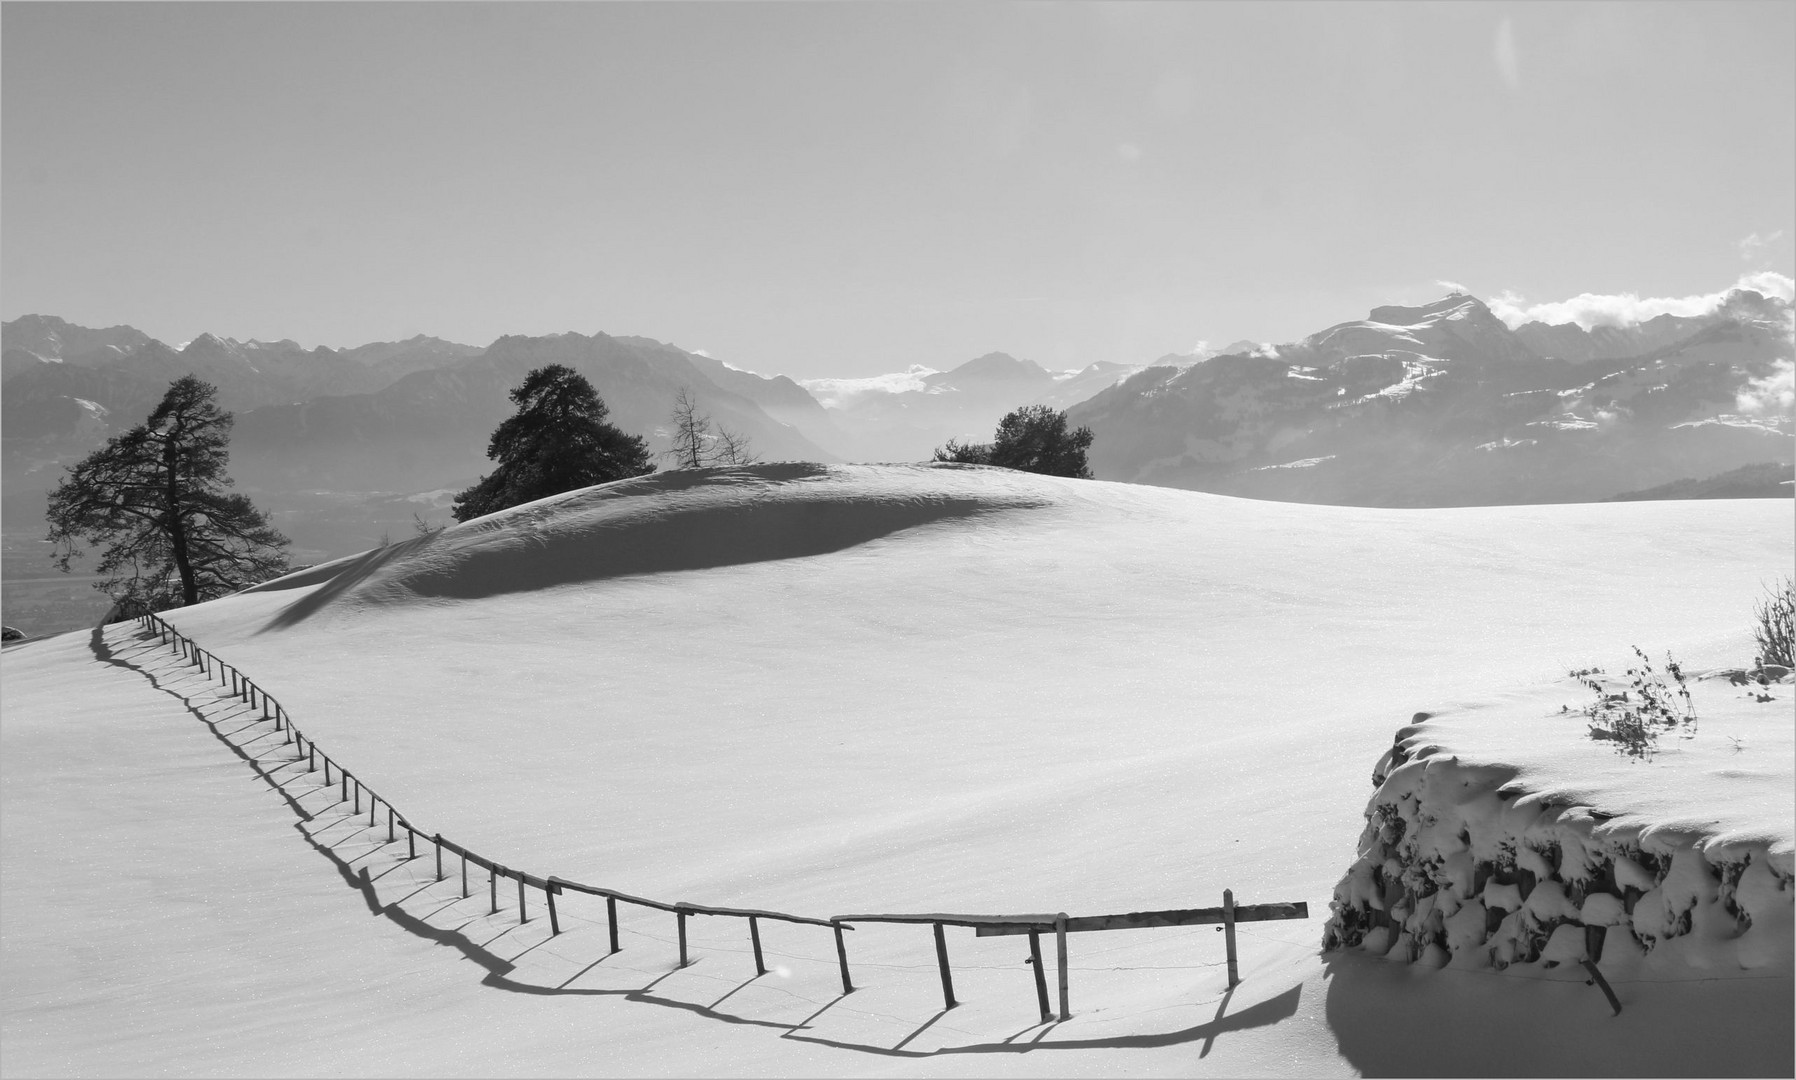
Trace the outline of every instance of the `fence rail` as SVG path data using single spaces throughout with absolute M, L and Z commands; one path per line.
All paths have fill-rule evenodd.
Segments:
M 1052 1020 L 1039 935 L 1055 934 L 1060 1020 L 1070 1019 L 1066 935 L 1071 932 L 1216 923 L 1225 924 L 1229 986 L 1238 984 L 1234 922 L 1309 917 L 1303 902 L 1234 906 L 1232 892 L 1225 889 L 1223 908 L 1173 910 L 1071 918 L 1066 913 L 1006 915 L 919 913 L 839 915 L 822 918 L 766 910 L 659 901 L 552 875 L 536 876 L 489 859 L 438 833 L 427 832 L 410 822 L 395 806 L 329 756 L 299 730 L 281 703 L 239 671 L 153 613 L 136 620 L 209 678 L 214 678 L 273 725 L 312 773 L 323 765 L 325 787 L 331 786 L 335 767 L 340 802 L 351 802 L 358 817 L 364 793 L 368 800 L 368 828 L 376 827 L 378 806 L 387 807 L 388 844 L 397 842 L 398 829 L 406 832 L 407 860 L 417 859 L 419 838 L 433 846 L 436 882 L 445 881 L 444 852 L 460 858 L 461 896 L 469 897 L 468 866 L 487 871 L 492 914 L 500 910 L 498 882 L 502 877 L 517 882 L 519 923 L 528 922 L 526 888 L 541 890 L 554 935 L 561 934 L 557 897 L 573 891 L 606 900 L 610 952 L 621 952 L 617 904 L 624 903 L 675 915 L 680 967 L 688 966 L 687 919 L 693 916 L 746 918 L 757 976 L 766 974 L 759 933 L 761 919 L 831 928 L 844 995 L 853 992 L 844 936 L 859 923 L 924 924 L 932 926 L 946 1008 L 956 1007 L 944 930 L 948 926 L 973 928 L 978 936 L 1028 934 L 1041 1021 Z

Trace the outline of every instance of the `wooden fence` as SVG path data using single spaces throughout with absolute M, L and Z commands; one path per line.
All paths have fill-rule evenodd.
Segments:
M 434 848 L 435 881 L 445 881 L 444 852 L 459 858 L 461 896 L 470 896 L 468 870 L 471 865 L 487 872 L 491 913 L 499 912 L 499 879 L 516 881 L 519 923 L 529 922 L 526 888 L 541 890 L 553 935 L 561 933 L 557 897 L 573 891 L 606 900 L 610 953 L 620 952 L 618 906 L 619 902 L 675 915 L 680 967 L 688 966 L 687 919 L 695 915 L 746 918 L 757 977 L 766 974 L 759 934 L 762 919 L 832 929 L 844 995 L 853 992 L 844 935 L 858 923 L 931 924 L 946 1009 L 956 1007 L 944 927 L 972 927 L 978 936 L 1028 934 L 1041 1020 L 1053 1020 L 1039 936 L 1051 932 L 1055 935 L 1059 1020 L 1070 1020 L 1066 934 L 1075 932 L 1219 923 L 1224 932 L 1229 987 L 1239 983 L 1234 926 L 1241 921 L 1308 918 L 1307 902 L 1237 906 L 1231 890 L 1225 890 L 1221 908 L 1182 909 L 1072 918 L 1065 913 L 1008 915 L 952 914 L 856 914 L 817 918 L 772 911 L 653 900 L 552 875 L 538 876 L 491 861 L 438 833 L 427 833 L 413 825 L 397 808 L 324 752 L 297 728 L 282 705 L 239 671 L 185 636 L 156 614 L 140 615 L 138 622 L 209 677 L 216 678 L 275 727 L 313 773 L 323 766 L 325 787 L 331 786 L 335 766 L 341 801 L 352 802 L 356 816 L 366 795 L 369 828 L 376 828 L 378 807 L 386 806 L 387 842 L 396 843 L 399 829 L 405 831 L 409 859 L 417 859 L 420 837 Z

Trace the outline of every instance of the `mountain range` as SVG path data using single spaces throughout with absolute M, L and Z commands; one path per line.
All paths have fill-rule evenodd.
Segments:
M 1281 500 L 1395 507 L 1586 501 L 1760 462 L 1792 463 L 1790 303 L 1747 290 L 1735 290 L 1711 312 L 1697 316 L 1664 315 L 1627 328 L 1530 323 L 1511 329 L 1476 298 L 1458 292 L 1418 307 L 1383 307 L 1295 342 L 1191 362 L 1151 365 L 1069 410 L 1069 421 L 1092 428 L 1091 466 L 1097 477 Z
M 1664 315 L 1629 325 L 1507 324 L 1476 298 L 1459 292 L 1417 307 L 1387 306 L 1282 346 L 1247 342 L 1131 365 L 1103 362 L 1065 373 L 994 351 L 944 371 L 923 367 L 879 378 L 796 380 L 741 370 L 710 356 L 644 337 L 576 333 L 503 337 L 483 348 L 426 336 L 339 349 L 204 335 L 173 347 L 127 325 L 92 329 L 40 314 L 4 323 L 0 429 L 8 530 L 38 527 L 44 493 L 73 461 L 148 414 L 172 379 L 191 372 L 219 386 L 221 403 L 236 414 L 231 472 L 313 558 L 358 551 L 420 517 L 441 523 L 451 494 L 487 470 L 486 436 L 512 409 L 506 393 L 534 366 L 562 362 L 588 377 L 610 408 L 612 421 L 664 451 L 675 394 L 688 388 L 714 421 L 744 436 L 763 460 L 920 460 L 950 438 L 987 439 L 1000 416 L 1022 404 L 1048 404 L 1094 431 L 1090 465 L 1098 478 L 1298 501 L 1401 507 L 1596 500 L 1760 463 L 1792 463 L 1790 302 L 1738 288 L 1703 315 Z

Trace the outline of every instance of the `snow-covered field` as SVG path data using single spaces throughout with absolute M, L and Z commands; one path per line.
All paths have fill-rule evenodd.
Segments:
M 563 898 L 564 934 L 551 938 L 535 889 L 522 927 L 509 882 L 493 916 L 483 875 L 464 900 L 454 859 L 446 881 L 358 817 L 240 704 L 129 625 L 31 643 L 4 653 L 2 1028 L 8 1075 L 401 1074 L 908 1075 L 1787 1074 L 1792 1070 L 1791 958 L 1617 979 L 1622 1016 L 1566 969 L 1430 970 L 1357 951 L 1318 953 L 1330 895 L 1355 858 L 1374 765 L 1418 709 L 1451 716 L 1465 749 L 1561 788 L 1571 759 L 1603 772 L 1592 798 L 1648 791 L 1647 813 L 1700 818 L 1678 794 L 1755 776 L 1727 827 L 1791 842 L 1790 702 L 1735 754 L 1738 725 L 1705 724 L 1695 742 L 1634 765 L 1584 738 L 1580 717 L 1478 727 L 1554 694 L 1581 705 L 1570 667 L 1626 667 L 1634 644 L 1697 670 L 1750 663 L 1752 600 L 1792 563 L 1790 505 L 1778 500 L 1529 506 L 1402 511 L 1273 503 L 966 467 L 769 465 L 654 476 L 550 499 L 169 616 L 173 623 L 276 695 L 308 735 L 415 822 L 509 866 L 660 899 L 827 915 L 872 911 L 1095 914 L 1220 904 L 1307 900 L 1312 919 L 1241 927 L 1242 984 L 1227 992 L 1220 936 L 1207 926 L 1072 935 L 1070 1022 L 1039 1025 L 1024 939 L 948 932 L 959 1008 L 944 1012 L 928 928 L 864 924 L 847 938 L 857 991 L 842 997 L 828 930 L 764 923 L 770 973 L 757 979 L 739 919 L 692 919 L 693 965 L 676 969 L 673 916 L 626 906 L 622 952 L 606 956 L 603 902 Z

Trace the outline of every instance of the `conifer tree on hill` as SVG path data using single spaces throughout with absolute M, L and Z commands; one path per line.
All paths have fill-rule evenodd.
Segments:
M 226 491 L 233 484 L 225 472 L 233 416 L 218 406 L 215 387 L 190 374 L 174 381 L 147 421 L 114 438 L 71 468 L 49 495 L 47 515 L 55 565 L 66 574 L 86 543 L 102 547 L 95 588 L 112 598 L 121 614 L 129 615 L 209 600 L 287 572 L 286 540 L 244 496 Z
M 1001 419 L 993 443 L 961 443 L 953 439 L 934 452 L 934 460 L 991 465 L 1048 475 L 1092 479 L 1086 452 L 1094 438 L 1087 426 L 1068 432 L 1066 414 L 1045 405 L 1030 405 L 1016 409 Z
M 451 513 L 461 522 L 566 491 L 654 472 L 646 442 L 604 421 L 610 411 L 584 376 L 564 365 L 554 364 L 532 370 L 509 395 L 519 409 L 492 432 L 487 455 L 499 464 L 495 470 L 456 496 Z

